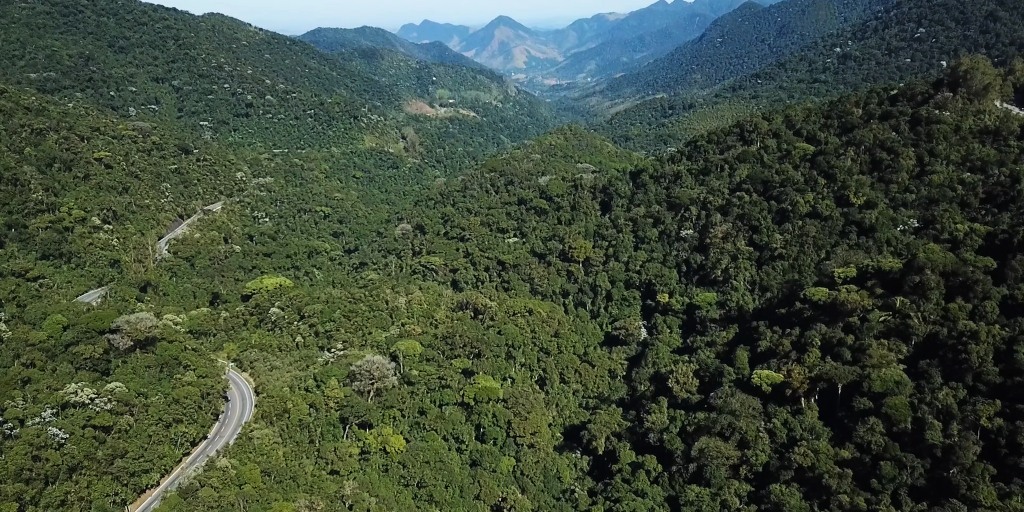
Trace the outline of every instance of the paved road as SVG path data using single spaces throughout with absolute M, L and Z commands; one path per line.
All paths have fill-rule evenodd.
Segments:
M 156 243 L 157 260 L 169 255 L 168 248 L 170 242 L 184 234 L 190 226 L 197 220 L 208 214 L 219 212 L 223 207 L 226 202 L 222 201 L 205 207 L 196 214 L 188 219 L 180 226 L 166 235 Z M 92 290 L 76 298 L 75 302 L 97 306 L 105 297 L 109 289 L 109 285 L 108 286 Z
M 109 287 L 102 287 L 88 292 L 76 298 L 75 301 L 81 303 L 93 305 L 97 305 L 106 295 L 109 290 Z
M 1024 116 L 1024 110 L 1021 109 L 1013 105 L 1008 104 L 1000 101 L 996 101 L 996 105 L 999 107 L 1021 116 Z
M 184 234 L 188 229 L 192 223 L 209 213 L 214 213 L 220 211 L 224 204 L 222 201 L 206 207 L 199 212 L 183 222 L 184 223 L 166 235 L 157 242 L 157 257 L 160 258 L 169 255 L 168 248 L 170 242 Z
M 229 381 L 228 402 L 224 412 L 204 443 L 195 449 L 192 454 L 167 477 L 160 484 L 134 512 L 149 512 L 155 509 L 163 497 L 169 492 L 175 489 L 182 480 L 201 467 L 220 450 L 233 443 L 239 435 L 243 427 L 252 417 L 255 406 L 255 396 L 252 388 L 242 375 L 230 368 L 226 374 Z

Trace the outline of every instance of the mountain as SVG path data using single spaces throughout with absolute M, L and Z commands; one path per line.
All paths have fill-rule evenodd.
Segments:
M 663 93 L 710 86 L 750 73 L 796 53 L 811 43 L 839 29 L 859 22 L 886 6 L 893 4 L 893 0 L 787 0 L 767 7 L 753 2 L 748 2 L 729 14 L 718 19 L 697 39 L 685 44 L 640 70 L 617 79 L 609 84 L 607 92 L 612 95 L 634 94 L 643 95 Z
M 430 20 L 424 20 L 419 24 L 408 24 L 404 25 L 398 30 L 397 35 L 411 42 L 418 43 L 440 42 L 452 48 L 457 47 L 472 31 L 471 27 L 449 24 L 445 24 L 434 22 Z
M 496 70 L 517 76 L 521 80 L 528 78 L 531 84 L 543 88 L 544 84 L 607 77 L 638 66 L 663 55 L 680 44 L 697 36 L 715 19 L 741 4 L 742 0 L 697 0 L 690 2 L 679 0 L 672 3 L 661 0 L 651 5 L 626 14 L 606 13 L 579 20 L 562 29 L 540 31 L 531 29 L 506 16 L 500 16 L 484 27 L 451 43 L 450 47 Z M 410 28 L 398 32 L 406 35 L 416 33 Z
M 445 164 L 457 161 L 449 152 L 462 153 L 464 164 L 515 141 L 538 135 L 556 123 L 547 104 L 509 85 L 503 78 L 489 71 L 398 58 L 390 68 L 377 69 L 376 55 L 369 59 L 355 51 L 332 56 L 298 40 L 269 32 L 221 15 L 193 16 L 185 12 L 134 1 L 116 0 L 57 0 L 44 3 L 2 3 L 0 12 L 0 81 L 33 89 L 71 101 L 90 101 L 139 122 L 164 121 L 178 123 L 194 135 L 236 145 L 279 150 L 304 150 L 322 148 L 350 148 L 392 158 L 396 150 L 416 162 L 442 158 Z M 415 133 L 416 151 L 409 155 L 408 129 Z M 155 28 L 151 30 L 125 30 L 139 22 Z
M 354 29 L 317 28 L 296 38 L 310 44 L 325 52 L 332 53 L 370 48 L 376 48 L 395 51 L 414 59 L 441 64 L 452 64 L 481 69 L 487 69 L 483 65 L 452 50 L 447 46 L 439 42 L 412 43 L 388 31 L 373 27 L 362 27 Z
M 461 178 L 437 184 L 394 217 L 408 224 L 368 241 L 376 270 L 371 278 L 334 289 L 316 282 L 242 305 L 220 329 L 251 333 L 237 349 L 263 380 L 273 383 L 251 436 L 229 451 L 231 463 L 211 466 L 180 492 L 170 510 L 214 511 L 242 499 L 254 510 L 283 502 L 314 510 L 342 495 L 355 509 L 408 510 L 815 510 L 1011 510 L 1024 489 L 1019 477 L 1024 420 L 1018 388 L 1024 383 L 1021 337 L 1024 190 L 1020 186 L 1022 118 L 998 108 L 974 86 L 1006 80 L 988 65 L 957 69 L 954 80 L 877 88 L 821 105 L 761 115 L 694 138 L 663 159 L 642 159 L 579 127 L 567 127 L 496 156 Z M 380 387 L 371 402 L 354 366 L 363 356 L 391 351 L 397 383 Z M 494 483 L 494 492 L 480 492 L 480 482 Z M 281 320 L 264 319 L 273 304 Z
M 224 365 L 252 379 L 256 408 L 238 438 L 161 499 L 165 512 L 278 511 L 814 511 L 1020 511 L 1024 463 L 1024 144 L 1024 43 L 1019 0 L 903 0 L 818 38 L 750 73 L 745 60 L 653 102 L 673 121 L 639 123 L 634 134 L 675 148 L 650 157 L 633 152 L 583 126 L 557 127 L 546 105 L 493 72 L 415 58 L 369 33 L 343 34 L 329 52 L 219 15 L 199 16 L 127 0 L 51 0 L 0 4 L 0 512 L 117 512 L 151 489 L 209 433 L 225 405 Z M 172 227 L 214 202 L 163 255 L 153 245 Z M 695 111 L 718 123 L 708 130 L 673 123 Z M 103 285 L 110 291 L 99 304 L 76 303 L 75 296 Z M 744 118 L 722 123 L 727 106 Z
M 723 1 L 719 0 L 696 0 L 692 3 L 678 0 L 671 4 L 662 1 L 647 8 L 636 11 L 625 17 L 610 31 L 603 36 L 600 43 L 572 54 L 547 74 L 562 80 L 609 77 L 634 68 L 667 54 L 680 45 L 701 35 L 712 22 L 743 4 L 746 0 Z
M 803 36 L 779 39 L 775 48 L 722 43 L 721 48 L 712 43 L 709 34 L 678 49 L 672 56 L 683 58 L 658 60 L 634 75 L 626 75 L 610 84 L 602 101 L 623 101 L 617 94 L 664 93 L 670 94 L 641 102 L 614 115 L 601 130 L 629 147 L 648 150 L 669 145 L 682 133 L 694 133 L 742 118 L 753 110 L 778 108 L 789 103 L 824 99 L 880 83 L 898 83 L 936 75 L 956 59 L 968 53 L 989 54 L 1003 66 L 1024 51 L 1024 43 L 1015 27 L 1024 24 L 1024 18 L 1013 0 L 989 0 L 968 4 L 954 0 L 927 1 L 916 0 L 886 4 L 848 3 L 839 2 L 821 10 L 833 21 L 837 12 L 846 12 L 847 20 L 860 18 L 859 22 L 838 21 L 843 26 L 802 45 Z M 766 9 L 745 9 L 747 15 L 722 17 L 724 25 L 709 31 L 715 42 L 730 29 L 742 39 L 774 42 L 772 33 L 800 33 L 799 29 L 781 28 L 807 26 L 807 15 L 791 18 L 764 15 Z M 769 8 L 807 14 L 807 3 L 790 0 Z M 750 26 L 767 28 L 743 32 L 741 18 L 751 22 Z
M 608 31 L 629 14 L 618 13 L 601 13 L 588 18 L 576 20 L 563 29 L 549 31 L 547 37 L 553 44 L 564 52 L 570 54 L 593 46 L 604 39 Z
M 563 59 L 560 50 L 552 45 L 539 33 L 506 16 L 499 16 L 482 28 L 474 32 L 458 45 L 457 49 L 463 54 L 496 70 L 508 72 L 520 72 L 527 70 L 549 67 Z

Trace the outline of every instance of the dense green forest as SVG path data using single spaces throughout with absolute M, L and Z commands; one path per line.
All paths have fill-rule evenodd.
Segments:
M 40 3 L 4 2 L 0 9 L 0 82 L 25 87 L 72 102 L 89 102 L 138 121 L 174 123 L 196 137 L 251 149 L 285 151 L 318 150 L 397 154 L 428 169 L 451 173 L 466 168 L 487 154 L 550 129 L 558 120 L 543 102 L 506 84 L 497 74 L 487 71 L 383 57 L 376 63 L 357 54 L 327 55 L 306 43 L 218 15 L 198 16 L 133 0 L 56 0 Z M 450 99 L 466 112 L 443 117 L 436 109 L 414 110 L 404 108 L 410 100 L 447 106 Z
M 301 35 L 298 39 L 326 52 L 335 53 L 363 50 L 384 50 L 401 53 L 410 58 L 440 64 L 452 64 L 467 68 L 486 71 L 490 69 L 451 49 L 441 42 L 413 43 L 383 29 L 365 26 L 353 29 L 318 28 Z M 491 71 L 493 79 L 497 79 L 497 74 Z
M 674 145 L 681 134 L 695 134 L 735 122 L 755 111 L 777 109 L 811 100 L 829 99 L 868 87 L 937 77 L 950 63 L 967 54 L 984 54 L 1003 67 L 1024 50 L 1019 28 L 1024 22 L 1024 16 L 1016 0 L 988 0 L 967 3 L 956 0 L 850 2 L 830 0 L 783 2 L 767 8 L 749 7 L 750 12 L 738 11 L 724 17 L 700 40 L 681 47 L 672 54 L 631 75 L 622 76 L 597 96 L 619 101 L 638 94 L 667 93 L 622 110 L 598 128 L 602 134 L 627 147 L 647 151 Z
M 231 360 L 256 382 L 257 411 L 236 442 L 162 502 L 160 512 L 240 510 L 284 512 L 430 510 L 1024 511 L 1024 407 L 1017 391 L 1024 383 L 1024 235 L 1024 116 L 997 102 L 1024 106 L 1024 69 L 1018 19 L 1002 0 L 978 2 L 976 20 L 954 6 L 939 16 L 908 0 L 875 22 L 840 67 L 793 57 L 716 86 L 708 97 L 673 96 L 654 117 L 591 129 L 573 124 L 546 132 L 559 120 L 545 104 L 487 71 L 431 62 L 377 46 L 321 49 L 220 16 L 199 17 L 129 0 L 0 4 L 0 280 L 0 512 L 119 511 L 161 480 L 206 434 L 224 406 L 221 360 Z M 923 63 L 949 56 L 947 67 L 881 66 L 880 52 L 920 38 L 901 33 L 914 17 L 925 31 L 947 34 L 913 51 Z M 203 217 L 158 260 L 153 245 L 175 223 L 222 199 L 225 208 Z M 98 306 L 72 303 L 76 295 L 105 284 L 112 288 Z M 663 150 L 654 158 L 623 149 L 611 139 Z M 765 98 L 779 98 L 777 106 L 752 115 Z M 803 54 L 829 51 L 827 38 Z
M 163 505 L 168 510 L 219 510 L 226 501 L 261 510 L 391 510 L 395 509 L 626 510 L 1013 510 L 1020 495 L 1021 417 L 1014 391 L 1022 374 L 1019 271 L 1024 119 L 991 104 L 1024 82 L 998 74 L 983 59 L 963 62 L 941 83 L 865 93 L 827 105 L 758 117 L 692 140 L 666 160 L 643 160 L 577 128 L 564 129 L 496 159 L 460 179 L 439 183 L 421 203 L 395 216 L 362 252 L 370 265 L 333 288 L 287 273 L 302 284 L 247 298 L 201 342 L 233 355 L 262 385 L 257 421 L 223 464 L 215 464 Z M 391 358 L 378 387 L 368 385 L 359 365 L 375 355 Z

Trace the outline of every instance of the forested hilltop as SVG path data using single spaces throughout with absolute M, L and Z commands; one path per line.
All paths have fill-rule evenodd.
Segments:
M 0 344 L 0 512 L 119 511 L 157 483 L 208 433 L 223 405 L 222 359 L 231 361 L 255 380 L 257 411 L 236 442 L 161 502 L 160 512 L 469 510 L 546 511 L 1024 511 L 1024 407 L 1018 391 L 1024 384 L 1024 113 L 1024 67 L 1001 0 L 990 0 L 978 25 L 995 30 L 978 41 L 1007 42 L 999 52 L 956 60 L 927 80 L 886 83 L 891 69 L 871 73 L 867 53 L 849 57 L 860 73 L 824 104 L 798 104 L 823 86 L 800 73 L 785 81 L 791 61 L 763 70 L 769 92 L 795 101 L 718 128 L 648 121 L 651 144 L 674 147 L 653 158 L 629 151 L 582 126 L 565 126 L 534 137 L 558 122 L 546 105 L 487 71 L 419 60 L 405 53 L 371 47 L 329 52 L 219 16 L 198 17 L 138 2 L 57 0 L 0 5 Z M 220 200 L 224 208 L 203 217 L 159 259 L 154 243 L 181 220 Z M 109 284 L 109 293 L 96 305 L 74 303 L 78 294 Z M 722 87 L 746 102 L 749 91 L 738 79 Z M 945 38 L 933 51 L 960 51 Z M 924 13 L 908 0 L 906 15 Z

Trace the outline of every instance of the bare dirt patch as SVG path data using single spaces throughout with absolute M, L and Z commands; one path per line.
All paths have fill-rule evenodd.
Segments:
M 437 110 L 421 100 L 409 100 L 403 107 L 404 111 L 409 114 L 416 115 L 435 116 L 438 114 Z
M 440 118 L 458 117 L 479 118 L 479 115 L 470 110 L 456 107 L 432 106 L 421 100 L 409 100 L 403 106 L 403 110 L 406 114 Z

